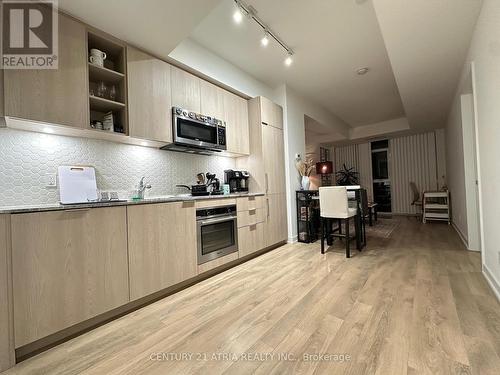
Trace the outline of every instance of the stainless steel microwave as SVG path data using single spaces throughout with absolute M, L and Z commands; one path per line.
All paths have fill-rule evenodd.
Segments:
M 163 149 L 196 153 L 209 153 L 225 151 L 227 149 L 226 144 L 226 128 L 225 124 L 222 120 L 200 114 L 176 107 L 172 107 L 172 126 L 173 144 L 163 147 Z

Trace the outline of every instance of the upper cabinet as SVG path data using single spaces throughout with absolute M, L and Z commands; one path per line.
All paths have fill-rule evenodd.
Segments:
M 224 120 L 226 121 L 227 143 L 227 152 L 245 155 L 249 155 L 250 151 L 249 136 L 248 101 L 238 96 L 227 91 L 224 91 L 224 105 L 225 113 Z
M 269 125 L 283 130 L 283 111 L 281 107 L 268 99 L 264 97 L 259 97 L 261 117 L 261 121 L 263 125 Z
M 214 117 L 223 121 L 225 116 L 224 103 L 224 98 L 225 90 L 207 81 L 200 80 L 201 92 L 201 114 L 209 116 Z
M 128 85 L 129 127 L 129 136 L 157 141 L 172 142 L 172 124 L 171 120 L 172 114 L 171 110 L 172 106 L 171 95 L 171 66 L 165 62 L 155 58 L 136 49 L 129 47 L 127 51 Z
M 180 107 L 184 109 L 198 113 L 201 113 L 201 79 L 187 72 L 172 66 L 171 71 L 171 80 L 172 106 Z
M 58 69 L 52 70 L 20 70 L 4 69 L 5 115 L 27 119 L 84 128 L 88 127 L 89 122 L 86 37 L 86 31 L 85 26 L 63 15 L 59 15 L 59 30 Z

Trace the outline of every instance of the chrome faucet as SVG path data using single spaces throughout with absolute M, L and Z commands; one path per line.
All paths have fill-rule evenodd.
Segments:
M 153 187 L 149 184 L 145 184 L 145 177 L 142 177 L 139 183 L 137 193 L 139 199 L 144 199 L 145 191 L 146 189 L 150 189 Z

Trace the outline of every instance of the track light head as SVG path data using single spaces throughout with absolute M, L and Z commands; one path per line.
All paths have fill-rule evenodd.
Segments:
M 243 16 L 241 11 L 238 7 L 233 14 L 233 19 L 235 23 L 240 24 L 242 22 Z
M 267 32 L 266 32 L 261 40 L 261 45 L 266 48 L 269 43 L 269 37 Z

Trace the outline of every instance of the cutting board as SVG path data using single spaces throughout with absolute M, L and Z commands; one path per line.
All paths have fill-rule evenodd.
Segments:
M 62 204 L 70 204 L 87 203 L 98 199 L 96 177 L 94 167 L 70 166 L 59 166 L 58 171 L 60 202 Z

